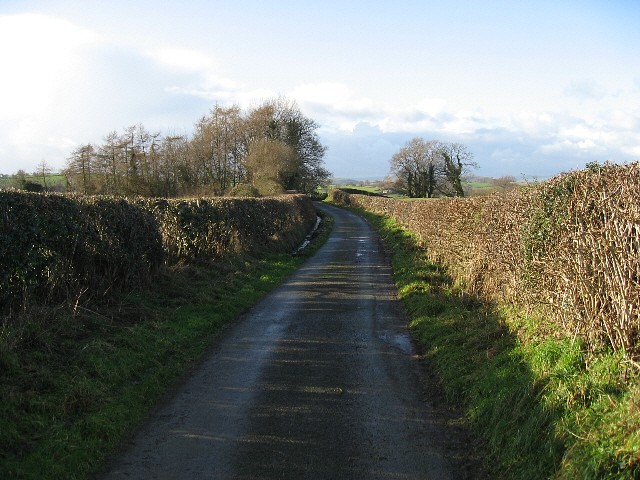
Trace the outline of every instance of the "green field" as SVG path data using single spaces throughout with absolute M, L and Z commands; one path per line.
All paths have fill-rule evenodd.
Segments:
M 383 190 L 379 187 L 375 186 L 367 186 L 349 185 L 345 185 L 340 188 L 346 188 L 365 191 L 365 192 L 381 194 Z
M 471 196 L 486 195 L 501 190 L 489 181 L 475 181 L 464 182 L 464 188 L 470 197 Z M 383 194 L 383 188 L 376 185 L 366 185 L 347 184 L 338 186 L 332 185 L 328 188 L 340 188 L 358 190 L 368 193 Z M 384 196 L 395 198 L 409 198 L 399 193 L 392 193 Z
M 43 180 L 42 175 L 26 175 L 21 178 L 17 175 L 0 175 L 0 189 L 19 188 L 22 180 L 39 184 L 48 189 L 56 190 L 57 191 L 66 190 L 67 184 L 66 177 L 62 174 L 47 174 Z

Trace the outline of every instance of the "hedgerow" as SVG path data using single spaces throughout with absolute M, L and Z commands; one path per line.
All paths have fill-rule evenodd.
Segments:
M 161 265 L 209 263 L 218 262 L 230 255 L 268 251 L 289 251 L 302 239 L 315 222 L 316 214 L 311 201 L 305 196 L 294 195 L 263 199 L 209 199 L 171 200 L 142 198 L 133 200 L 101 196 L 69 196 L 8 191 L 0 191 L 0 218 L 3 234 L 0 238 L 0 313 L 7 315 L 35 304 L 49 304 L 66 301 L 86 292 L 90 295 L 136 286 L 148 282 Z
M 558 176 L 544 183 L 490 197 L 458 199 L 402 200 L 334 192 L 333 200 L 380 214 L 369 216 L 376 225 L 382 225 L 385 238 L 393 251 L 394 275 L 414 334 L 441 379 L 449 398 L 459 403 L 487 451 L 486 460 L 496 478 L 533 479 L 541 478 L 640 479 L 639 309 L 640 287 L 640 164 L 626 166 L 590 165 L 587 169 Z
M 338 190 L 333 193 L 334 201 L 361 207 L 394 218 L 400 225 L 417 234 L 430 259 L 445 266 L 467 292 L 491 301 L 513 304 L 526 310 L 539 312 L 559 330 L 572 337 L 583 337 L 591 349 L 608 345 L 631 356 L 640 355 L 640 163 L 624 166 L 594 164 L 584 170 L 561 175 L 541 184 L 485 197 L 454 199 L 403 200 L 350 194 Z

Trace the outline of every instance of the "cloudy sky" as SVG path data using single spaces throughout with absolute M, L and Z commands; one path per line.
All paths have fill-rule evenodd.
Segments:
M 467 144 L 480 166 L 476 173 L 493 176 L 510 175 L 542 178 L 582 166 L 590 160 L 624 162 L 640 159 L 640 3 L 636 0 L 481 0 L 313 0 L 191 0 L 187 1 L 137 0 L 0 0 L 0 174 L 33 169 L 44 159 L 53 169 L 63 168 L 70 152 L 81 143 L 100 143 L 106 134 L 141 122 L 148 130 L 169 134 L 191 134 L 194 122 L 216 104 L 239 104 L 245 109 L 280 95 L 296 101 L 302 112 L 319 123 L 321 140 L 329 147 L 325 166 L 338 177 L 367 178 L 386 176 L 391 155 L 413 136 Z

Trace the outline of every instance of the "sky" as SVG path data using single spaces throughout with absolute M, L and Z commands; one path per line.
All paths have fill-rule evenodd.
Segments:
M 53 170 L 63 169 L 73 148 L 88 143 L 100 144 L 105 135 L 141 123 L 147 130 L 164 134 L 192 134 L 194 124 L 216 104 L 251 108 L 280 95 L 296 102 L 302 113 L 318 123 L 321 142 L 328 147 L 324 164 L 337 178 L 378 179 L 388 175 L 390 157 L 414 137 L 464 144 L 473 153 L 478 175 L 544 178 L 579 168 L 592 161 L 623 163 L 640 159 L 640 0 L 481 0 L 320 0 L 191 0 L 187 1 L 149 0 L 0 0 L 0 173 L 35 170 L 43 160 Z

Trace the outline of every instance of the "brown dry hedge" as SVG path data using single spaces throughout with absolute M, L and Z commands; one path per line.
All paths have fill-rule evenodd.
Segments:
M 363 208 L 395 219 L 400 225 L 417 234 L 430 259 L 446 266 L 461 285 L 470 293 L 491 301 L 513 304 L 530 311 L 540 312 L 566 335 L 583 337 L 593 348 L 606 344 L 634 356 L 640 354 L 640 163 L 627 165 L 592 165 L 584 170 L 563 174 L 543 183 L 508 192 L 473 198 L 406 200 L 348 194 L 337 189 L 333 195 L 334 201 Z

